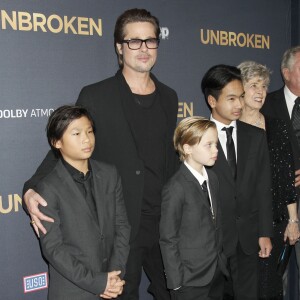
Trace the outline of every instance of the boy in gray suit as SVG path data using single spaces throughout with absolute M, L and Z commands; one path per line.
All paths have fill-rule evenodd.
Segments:
M 217 147 L 218 139 L 216 127 L 212 121 L 201 117 L 190 117 L 181 121 L 175 131 L 174 138 L 174 146 L 179 153 L 182 164 L 179 170 L 170 180 L 163 190 L 162 197 L 162 206 L 160 228 L 160 243 L 168 286 L 171 291 L 171 295 L 173 300 L 216 299 L 222 299 L 224 278 L 224 274 L 228 274 L 226 268 L 226 259 L 222 252 L 222 244 L 220 210 L 219 200 L 217 198 L 219 183 L 215 173 L 204 166 L 213 166 L 217 158 L 218 151 Z
M 89 159 L 93 152 L 95 144 L 94 129 L 94 124 L 86 109 L 76 106 L 62 106 L 53 112 L 49 119 L 47 126 L 47 136 L 49 144 L 54 152 L 59 158 L 54 169 L 37 184 L 37 191 L 47 200 L 48 206 L 40 208 L 45 213 L 53 218 L 55 222 L 43 222 L 47 230 L 47 234 L 40 233 L 40 242 L 42 253 L 49 264 L 49 271 L 50 279 L 48 299 L 58 300 L 69 299 L 85 300 L 100 298 L 109 299 L 118 297 L 122 293 L 124 282 L 121 278 L 124 276 L 129 247 L 130 227 L 128 223 L 122 192 L 120 178 L 115 168 L 110 165 Z

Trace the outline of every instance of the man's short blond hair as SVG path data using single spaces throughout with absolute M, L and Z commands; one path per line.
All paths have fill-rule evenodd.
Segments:
M 180 122 L 175 130 L 174 136 L 173 138 L 174 146 L 179 155 L 181 161 L 184 161 L 186 158 L 186 154 L 182 146 L 186 144 L 192 146 L 200 142 L 202 137 L 206 131 L 210 128 L 216 128 L 215 123 L 203 117 L 197 116 L 192 117 L 188 117 L 180 121 Z

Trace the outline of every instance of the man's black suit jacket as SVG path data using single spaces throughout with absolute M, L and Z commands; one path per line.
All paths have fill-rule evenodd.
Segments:
M 48 299 L 58 300 L 69 299 L 96 299 L 96 295 L 104 292 L 107 282 L 107 272 L 115 270 L 121 270 L 124 276 L 129 249 L 130 227 L 127 218 L 122 192 L 121 180 L 114 166 L 90 160 L 93 177 L 93 192 L 97 210 L 98 220 L 91 212 L 88 204 L 61 160 L 59 160 L 53 170 L 37 184 L 36 190 L 49 204 L 45 207 L 41 207 L 42 211 L 54 219 L 55 223 L 43 222 L 47 230 L 47 235 L 40 234 L 40 243 L 43 254 L 49 263 L 50 286 Z
M 84 87 L 80 93 L 77 104 L 87 108 L 90 112 L 95 122 L 96 128 L 95 136 L 96 138 L 96 147 L 93 154 L 94 159 L 106 162 L 115 165 L 122 179 L 123 193 L 128 217 L 131 227 L 131 239 L 135 238 L 139 228 L 143 196 L 144 176 L 144 164 L 139 156 L 136 144 L 132 130 L 124 112 L 124 106 L 127 101 L 134 101 L 132 93 L 123 76 L 121 71 L 118 71 L 115 76 L 94 84 Z M 167 122 L 167 133 L 165 141 L 166 156 L 166 163 L 163 171 L 164 175 L 164 184 L 173 175 L 178 167 L 178 160 L 174 149 L 172 140 L 177 121 L 178 101 L 176 92 L 159 81 L 151 73 L 151 77 L 154 82 Z M 51 151 L 31 179 L 25 183 L 23 192 L 35 186 L 39 180 L 49 172 L 55 163 L 55 159 Z M 155 117 L 153 120 L 153 126 L 155 126 Z
M 217 264 L 226 275 L 226 259 L 222 251 L 222 243 L 221 220 L 220 204 L 218 199 L 219 183 L 217 178 L 213 171 L 207 170 L 212 203 L 215 216 L 215 223 L 213 220 L 208 200 L 195 176 L 190 171 L 183 163 L 180 168 L 164 187 L 162 195 L 162 212 L 160 226 L 160 243 L 167 281 L 167 285 L 170 290 L 182 286 L 204 286 L 210 283 L 215 273 Z
M 263 130 L 245 123 L 237 121 L 237 177 L 236 182 L 233 177 L 222 148 L 219 142 L 218 147 L 219 151 L 217 160 L 212 169 L 217 175 L 220 183 L 220 197 L 222 216 L 222 223 L 224 247 L 224 251 L 227 256 L 234 254 L 236 249 L 237 243 L 239 242 L 245 254 L 252 254 L 258 251 L 258 241 L 259 237 L 272 237 L 272 211 L 271 188 L 271 181 L 269 157 L 266 136 Z
M 273 92 L 267 95 L 265 102 L 261 110 L 262 113 L 268 116 L 284 120 L 287 126 L 288 133 L 289 137 L 292 147 L 293 155 L 294 159 L 295 169 L 300 169 L 300 148 L 295 134 L 293 128 L 291 120 L 286 103 L 284 92 L 284 88 Z

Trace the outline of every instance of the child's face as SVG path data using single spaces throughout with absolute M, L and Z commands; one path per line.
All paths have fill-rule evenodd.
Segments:
M 59 149 L 63 157 L 68 163 L 73 164 L 79 161 L 86 160 L 91 156 L 94 149 L 95 143 L 95 138 L 92 126 L 90 121 L 84 116 L 71 122 L 64 133 L 61 139 L 56 142 L 54 146 Z
M 213 96 L 209 95 L 208 102 L 212 109 L 212 117 L 221 123 L 229 125 L 231 122 L 240 118 L 242 110 L 242 105 L 241 101 L 244 95 L 244 89 L 241 81 L 237 80 L 233 80 L 226 85 L 222 90 L 217 100 Z
M 188 145 L 184 145 L 185 151 L 187 155 L 186 161 L 195 169 L 200 171 L 203 166 L 210 166 L 214 165 L 217 159 L 218 151 L 217 147 L 218 139 L 217 130 L 214 128 L 208 128 L 202 137 L 200 143 L 196 144 L 192 146 Z

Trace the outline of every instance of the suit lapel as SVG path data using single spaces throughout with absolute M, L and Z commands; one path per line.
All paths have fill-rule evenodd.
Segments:
M 91 159 L 90 161 L 93 172 L 93 180 L 94 194 L 98 217 L 100 229 L 101 232 L 103 232 L 103 228 L 105 223 L 105 216 L 104 212 L 105 212 L 104 194 L 103 179 L 103 175 L 101 171 Z
M 210 208 L 210 207 L 205 194 L 204 193 L 200 184 L 196 178 L 189 170 L 184 164 L 183 162 L 181 166 L 180 165 L 180 170 L 184 175 L 185 179 L 188 181 L 193 182 L 197 189 L 199 194 L 200 194 L 200 197 L 198 197 L 209 210 Z
M 128 129 L 130 132 L 130 139 L 132 139 L 132 142 L 135 146 L 136 151 L 138 149 L 136 140 L 135 139 L 136 133 L 135 135 L 134 129 L 129 120 L 128 119 L 129 112 L 128 111 L 129 107 L 130 106 L 126 105 L 130 101 L 134 102 L 132 93 L 121 71 L 119 70 L 116 75 L 117 78 L 120 84 L 119 85 L 119 90 L 120 96 L 119 98 L 121 103 L 122 111 L 128 127 Z M 137 152 L 136 152 L 136 156 L 138 156 Z M 129 140 L 128 143 L 130 142 Z
M 151 73 L 150 74 L 151 78 L 153 81 L 155 85 L 156 91 L 159 96 L 160 103 L 163 111 L 165 115 L 167 124 L 168 124 L 167 128 L 172 128 L 172 120 L 171 122 L 172 111 L 170 111 L 170 105 L 168 100 L 170 100 L 162 95 L 161 96 L 161 91 L 160 84 L 156 77 Z
M 217 197 L 216 188 L 217 184 L 211 176 L 210 174 L 210 170 L 207 170 L 209 181 L 209 187 L 211 196 L 211 200 L 213 208 L 213 210 L 215 218 L 217 217 L 218 212 Z
M 61 179 L 62 185 L 61 183 L 61 188 L 57 187 L 61 196 L 63 199 L 67 199 L 71 201 L 76 205 L 78 205 L 77 204 L 81 206 L 84 212 L 88 214 L 95 224 L 95 228 L 99 229 L 99 225 L 95 219 L 95 218 L 91 212 L 89 207 L 80 190 L 79 190 L 72 177 L 64 166 L 61 160 L 59 160 L 56 167 L 58 175 Z
M 249 135 L 243 126 L 243 124 L 239 121 L 237 121 L 237 184 L 242 181 L 242 177 L 245 171 L 246 165 L 246 161 L 248 161 L 244 158 L 247 158 L 249 150 L 251 147 L 252 140 L 251 135 Z
M 274 99 L 275 100 L 273 104 L 274 108 L 276 111 L 277 116 L 280 116 L 288 125 L 291 121 L 290 116 L 288 110 L 285 99 L 284 93 L 284 89 L 283 88 L 280 90 L 280 94 L 279 92 Z

